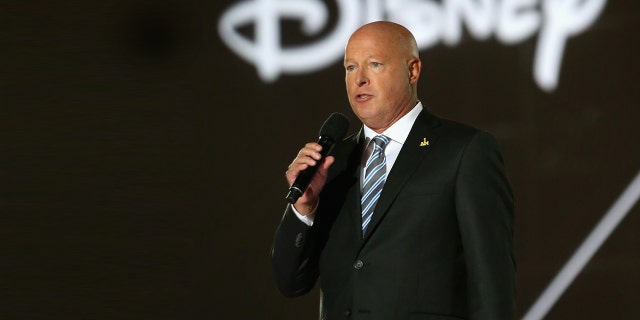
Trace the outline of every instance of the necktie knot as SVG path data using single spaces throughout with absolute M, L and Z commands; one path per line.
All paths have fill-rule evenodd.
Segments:
M 384 170 L 384 164 L 386 163 L 384 154 L 384 150 L 386 146 L 389 142 L 389 138 L 383 135 L 377 135 L 370 141 L 374 144 L 370 148 L 371 152 L 367 161 L 365 165 L 365 178 L 371 175 L 371 171 L 375 169 L 380 171 L 380 169 Z M 377 163 L 377 165 L 372 165 L 372 163 Z
M 380 147 L 383 151 L 389 142 L 390 141 L 389 138 L 383 135 L 376 135 L 372 140 L 375 144 L 376 147 Z

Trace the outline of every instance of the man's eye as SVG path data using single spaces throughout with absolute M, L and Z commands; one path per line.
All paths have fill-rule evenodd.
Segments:
M 372 62 L 371 65 L 376 68 L 380 66 L 381 64 L 377 62 Z
M 349 65 L 351 66 L 347 66 L 346 69 L 347 71 L 351 71 L 355 70 L 355 66 Z

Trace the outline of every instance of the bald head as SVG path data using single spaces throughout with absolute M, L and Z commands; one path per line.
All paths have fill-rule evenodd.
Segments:
M 413 35 L 408 29 L 401 25 L 390 21 L 376 21 L 364 25 L 357 29 L 351 36 L 348 43 L 350 43 L 354 40 L 364 38 L 373 38 L 390 48 L 394 48 L 399 54 L 406 55 L 406 58 L 419 58 L 419 51 L 416 40 Z

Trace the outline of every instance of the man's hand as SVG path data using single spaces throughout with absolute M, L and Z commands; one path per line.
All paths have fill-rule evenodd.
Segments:
M 309 142 L 299 151 L 297 156 L 292 162 L 285 173 L 289 186 L 291 186 L 300 173 L 302 171 L 312 166 L 319 165 L 318 170 L 304 193 L 294 204 L 295 209 L 302 215 L 307 215 L 313 211 L 319 202 L 319 195 L 326 182 L 328 169 L 335 160 L 334 156 L 328 156 L 322 160 L 320 152 L 323 146 L 315 142 Z

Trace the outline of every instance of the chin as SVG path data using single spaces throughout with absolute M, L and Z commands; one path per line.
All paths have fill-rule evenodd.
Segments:
M 371 111 L 369 108 L 365 107 L 360 104 L 357 103 L 352 106 L 352 109 L 357 116 L 362 120 L 370 118 L 372 112 Z

